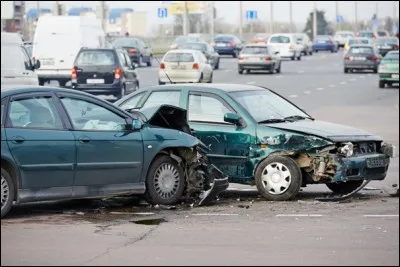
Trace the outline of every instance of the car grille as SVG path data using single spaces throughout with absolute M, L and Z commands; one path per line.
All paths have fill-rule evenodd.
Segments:
M 353 147 L 354 155 L 370 154 L 375 153 L 376 153 L 376 143 L 374 142 L 363 142 L 359 143 L 354 143 L 354 149 Z

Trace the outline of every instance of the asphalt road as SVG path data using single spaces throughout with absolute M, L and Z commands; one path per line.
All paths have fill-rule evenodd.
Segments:
M 24 205 L 13 210 L 8 217 L 1 221 L 1 265 L 261 265 L 399 265 L 399 198 L 390 196 L 386 193 L 396 188 L 391 186 L 399 183 L 399 160 L 398 155 L 391 163 L 388 176 L 384 181 L 374 182 L 347 201 L 336 203 L 321 203 L 313 200 L 317 197 L 332 195 L 324 185 L 314 185 L 303 189 L 296 200 L 285 202 L 264 202 L 252 187 L 233 184 L 214 206 L 193 208 L 180 205 L 173 211 L 138 204 L 136 200 L 94 201 L 73 201 Z M 350 125 L 379 135 L 399 148 L 399 88 L 378 89 L 378 75 L 371 73 L 343 74 L 342 53 L 319 53 L 304 58 L 300 61 L 283 61 L 281 74 L 237 74 L 236 59 L 223 57 L 220 65 L 221 69 L 214 72 L 214 82 L 262 85 L 275 90 L 306 110 L 317 119 Z M 157 67 L 138 69 L 141 87 L 157 84 Z

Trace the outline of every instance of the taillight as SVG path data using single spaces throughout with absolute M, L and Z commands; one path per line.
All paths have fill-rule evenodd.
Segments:
M 196 70 L 200 69 L 199 68 L 199 64 L 198 63 L 194 63 L 193 65 L 193 69 Z
M 128 53 L 130 54 L 134 54 L 138 52 L 137 51 L 136 49 L 128 49 Z
M 160 64 L 160 69 L 164 69 L 163 70 L 165 69 L 165 64 L 163 63 Z
M 232 42 L 228 43 L 228 46 L 234 46 L 234 44 L 235 43 Z
M 393 45 L 393 49 L 399 50 L 397 49 L 399 49 L 399 46 L 397 45 Z
M 371 61 L 377 61 L 378 59 L 378 57 L 374 55 L 374 57 L 373 55 L 371 59 L 373 60 Z
M 350 58 L 349 56 L 345 56 L 345 58 L 343 58 L 347 61 L 351 59 Z
M 72 70 L 71 74 L 71 78 L 72 80 L 76 80 L 77 78 L 77 72 L 76 67 L 73 67 Z
M 271 61 L 273 59 L 269 56 L 268 56 L 264 59 L 267 61 Z
M 120 78 L 121 80 L 121 72 L 122 74 L 121 68 L 116 68 L 115 71 L 115 79 L 119 80 Z
M 243 60 L 245 58 L 243 56 L 239 56 L 238 58 L 239 60 Z

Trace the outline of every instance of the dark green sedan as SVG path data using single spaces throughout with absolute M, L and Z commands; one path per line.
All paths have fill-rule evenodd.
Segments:
M 384 88 L 386 84 L 391 87 L 394 83 L 399 83 L 399 51 L 391 51 L 386 54 L 386 55 L 382 60 L 379 65 L 378 73 L 379 75 L 379 88 Z
M 144 195 L 151 204 L 176 204 L 186 192 L 192 196 L 201 195 L 201 203 L 209 196 L 214 197 L 228 186 L 227 179 L 221 172 L 217 177 L 208 173 L 209 168 L 200 142 L 191 133 L 186 121 L 186 111 L 175 107 L 161 106 L 141 112 L 132 111 L 129 113 L 120 109 L 108 102 L 86 93 L 50 87 L 27 87 L 8 89 L 2 87 L 1 98 L 1 217 L 7 214 L 15 200 L 16 204 L 37 201 L 109 196 L 116 195 Z
M 128 95 L 113 104 L 124 109 L 136 108 L 140 110 L 163 104 L 173 105 L 188 110 L 188 123 L 198 138 L 210 148 L 208 159 L 229 176 L 229 182 L 256 185 L 258 190 L 266 199 L 279 201 L 291 199 L 296 196 L 302 186 L 309 184 L 324 183 L 333 191 L 339 193 L 349 193 L 362 186 L 364 180 L 383 180 L 386 176 L 390 159 L 394 153 L 394 147 L 383 142 L 380 137 L 355 128 L 317 120 L 295 105 L 270 89 L 248 85 L 226 84 L 198 84 L 194 85 L 182 84 L 149 87 Z

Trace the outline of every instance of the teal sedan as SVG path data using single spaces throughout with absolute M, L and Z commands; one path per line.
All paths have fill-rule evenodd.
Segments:
M 399 84 L 399 51 L 389 51 L 382 60 L 379 65 L 378 71 L 379 77 L 379 88 L 384 88 L 387 83 L 389 85 L 387 86 L 391 86 L 395 83 Z
M 186 121 L 186 111 L 175 107 L 162 106 L 141 112 L 133 111 L 129 113 L 105 101 L 86 93 L 65 89 L 46 87 L 24 87 L 10 89 L 2 88 L 1 97 L 1 218 L 8 213 L 13 204 L 49 200 L 89 198 L 119 195 L 144 195 L 151 204 L 176 204 L 186 192 L 191 196 L 202 195 L 201 202 L 209 196 L 213 197 L 229 185 L 221 172 L 216 179 L 207 172 L 208 168 L 201 143 L 192 135 Z
M 385 180 L 390 160 L 394 153 L 394 147 L 384 142 L 381 137 L 350 127 L 317 120 L 295 105 L 272 90 L 258 86 L 231 84 L 176 84 L 174 85 L 156 86 L 143 89 L 126 96 L 113 104 L 121 108 L 142 110 L 162 104 L 167 104 L 186 109 L 188 113 L 188 124 L 199 139 L 210 148 L 207 158 L 229 177 L 229 182 L 256 185 L 259 193 L 268 200 L 281 201 L 295 198 L 301 187 L 309 184 L 324 183 L 335 193 L 350 193 L 364 185 L 364 180 Z

